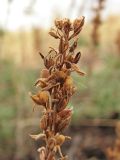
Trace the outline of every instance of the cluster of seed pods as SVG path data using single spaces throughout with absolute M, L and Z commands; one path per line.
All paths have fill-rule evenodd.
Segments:
M 39 157 L 40 160 L 54 160 L 58 159 L 60 160 L 64 160 L 68 159 L 67 156 L 62 154 L 61 147 L 65 140 L 71 139 L 70 137 L 62 134 L 63 130 L 68 127 L 71 119 L 72 113 L 72 109 L 68 108 L 67 106 L 71 97 L 77 89 L 73 83 L 71 75 L 72 72 L 75 72 L 81 76 L 83 76 L 85 73 L 80 70 L 77 64 L 80 60 L 81 54 L 80 52 L 76 52 L 78 36 L 81 31 L 84 24 L 84 17 L 80 17 L 79 19 L 75 19 L 72 23 L 69 19 L 55 20 L 55 27 L 50 30 L 49 34 L 54 38 L 59 41 L 58 49 L 51 48 L 50 46 L 50 50 L 45 57 L 43 53 L 39 53 L 42 59 L 45 66 L 41 72 L 40 78 L 35 82 L 35 86 L 40 90 L 35 94 L 30 94 L 31 97 L 35 104 L 43 107 L 43 114 L 40 121 L 40 128 L 42 129 L 42 133 L 35 135 L 30 135 L 34 140 L 42 139 L 45 141 L 45 145 L 39 148 L 38 147 Z

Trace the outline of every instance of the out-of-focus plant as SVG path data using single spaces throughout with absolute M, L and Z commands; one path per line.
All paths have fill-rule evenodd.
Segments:
M 108 148 L 107 147 L 106 154 L 108 158 L 108 160 L 119 160 L 120 158 L 120 122 L 118 122 L 116 126 L 116 133 L 117 137 L 113 146 Z
M 74 19 L 73 23 L 68 19 L 59 20 L 55 20 L 55 28 L 52 28 L 49 34 L 60 42 L 57 50 L 50 46 L 50 50 L 46 57 L 41 52 L 40 55 L 44 63 L 45 68 L 41 72 L 41 77 L 35 82 L 35 86 L 41 89 L 34 95 L 30 94 L 31 97 L 35 104 L 39 106 L 43 106 L 44 112 L 43 110 L 43 115 L 40 121 L 40 127 L 43 131 L 42 133 L 35 135 L 30 135 L 34 140 L 43 139 L 45 142 L 45 146 L 38 149 L 39 155 L 40 160 L 55 160 L 57 156 L 56 157 L 57 151 L 60 156 L 60 160 L 64 160 L 67 159 L 67 156 L 63 156 L 61 149 L 62 144 L 64 143 L 66 139 L 72 139 L 67 136 L 65 136 L 61 133 L 64 129 L 68 127 L 72 114 L 72 109 L 66 107 L 71 97 L 74 93 L 76 89 L 73 83 L 73 80 L 70 73 L 75 72 L 82 76 L 85 74 L 79 68 L 77 64 L 80 61 L 81 53 L 75 51 L 77 47 L 78 36 L 81 31 L 84 24 L 84 17 L 80 17 L 79 19 Z
M 102 22 L 101 17 L 101 12 L 104 8 L 104 1 L 106 0 L 98 0 L 98 6 L 94 8 L 93 7 L 94 15 L 95 15 L 92 21 L 93 27 L 91 37 L 92 35 L 92 42 L 94 46 L 95 46 L 99 44 L 99 28 Z
M 120 55 L 120 29 L 117 33 L 116 40 L 115 42 L 119 53 Z

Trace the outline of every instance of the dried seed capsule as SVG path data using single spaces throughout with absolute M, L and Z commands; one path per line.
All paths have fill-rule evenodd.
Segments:
M 44 130 L 47 130 L 47 118 L 45 114 L 41 119 L 40 122 L 40 128 Z
M 51 108 L 51 102 L 49 101 L 51 101 L 49 92 L 47 91 L 43 91 L 39 92 L 39 93 L 35 95 L 31 95 L 32 100 L 37 104 L 39 105 L 43 105 L 46 109 Z
M 67 37 L 69 36 L 69 33 L 71 29 L 71 24 L 70 20 L 66 18 L 66 19 L 63 20 L 63 29 Z
M 49 34 L 56 39 L 60 38 L 59 37 L 57 34 L 52 31 L 50 31 Z
M 41 78 L 48 78 L 50 76 L 49 71 L 48 69 L 42 69 L 42 70 L 40 74 Z
M 70 90 L 73 86 L 73 80 L 71 76 L 67 76 L 67 77 L 65 81 L 63 86 L 65 91 Z
M 55 128 L 56 132 L 60 132 L 64 130 L 64 129 L 68 127 L 71 119 L 71 117 L 66 118 L 68 119 L 63 120 L 58 123 L 56 123 L 56 130 Z
M 63 54 L 65 45 L 63 38 L 63 37 L 60 38 L 59 49 L 59 53 L 62 54 Z
M 81 28 L 82 28 L 83 24 L 84 26 L 84 21 L 85 17 L 81 16 L 83 17 L 78 18 L 80 19 L 75 19 L 73 23 L 74 32 L 75 32 Z
M 76 64 L 78 63 L 81 57 L 81 53 L 79 51 L 74 58 L 73 62 Z
M 40 86 L 42 88 L 46 87 L 47 85 L 46 78 L 41 78 L 37 80 L 34 85 L 37 87 Z
M 76 39 L 72 45 L 69 50 L 69 52 L 74 52 L 75 48 L 76 50 L 77 44 L 77 40 L 79 39 Z
M 64 142 L 65 141 L 65 137 L 66 136 L 62 135 L 57 134 L 55 137 L 56 141 L 56 145 L 57 145 L 61 146 Z
M 67 119 L 67 118 L 72 116 L 72 109 L 65 109 L 58 113 L 58 117 L 59 115 L 62 121 L 63 120 Z
M 57 112 L 59 112 L 66 108 L 67 105 L 69 101 L 66 99 L 65 98 L 61 98 L 58 104 L 57 105 Z
M 56 29 L 57 28 L 61 30 L 63 26 L 63 21 L 61 20 L 56 19 L 55 22 Z
M 47 82 L 49 82 L 51 80 L 56 80 L 54 81 L 61 83 L 59 84 L 63 84 L 66 78 L 67 78 L 67 74 L 65 72 L 61 71 L 58 71 L 54 72 L 49 78 L 48 76 Z

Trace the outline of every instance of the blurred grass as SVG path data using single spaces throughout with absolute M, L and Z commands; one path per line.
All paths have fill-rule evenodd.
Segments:
M 73 120 L 75 121 L 81 118 L 108 118 L 112 112 L 120 112 L 120 82 L 119 84 L 120 76 L 120 65 L 119 56 L 113 56 L 113 54 L 109 54 L 111 55 L 107 55 L 104 60 L 104 68 L 98 72 L 93 72 L 91 76 L 87 76 L 83 78 L 80 78 L 76 75 L 74 75 L 75 83 L 77 84 L 78 92 L 73 98 L 72 103 L 71 105 L 74 106 L 74 113 Z

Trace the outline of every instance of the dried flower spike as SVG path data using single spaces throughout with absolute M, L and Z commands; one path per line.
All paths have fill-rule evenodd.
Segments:
M 39 92 L 33 95 L 31 93 L 30 96 L 34 103 L 39 106 L 43 106 L 44 111 L 40 121 L 40 127 L 43 131 L 43 133 L 36 135 L 30 135 L 34 140 L 43 139 L 45 142 L 45 146 L 38 149 L 39 155 L 40 160 L 54 160 L 58 159 L 65 160 L 68 158 L 62 154 L 61 147 L 67 138 L 68 141 L 72 138 L 62 135 L 61 132 L 68 127 L 71 119 L 72 113 L 72 109 L 67 108 L 67 104 L 69 103 L 71 97 L 74 93 L 76 88 L 73 82 L 73 78 L 71 77 L 71 73 L 75 71 L 77 73 L 82 77 L 85 73 L 78 68 L 80 67 L 76 64 L 79 62 L 81 56 L 81 52 L 75 51 L 77 47 L 78 36 L 81 31 L 84 24 L 84 17 L 79 17 L 81 18 L 76 19 L 72 22 L 68 19 L 59 20 L 55 20 L 55 25 L 56 29 L 52 29 L 49 33 L 52 37 L 59 40 L 58 50 L 54 49 L 55 48 L 50 47 L 50 51 L 49 51 L 47 56 L 41 53 L 39 53 L 43 61 L 45 68 L 43 69 L 39 78 L 35 83 L 35 86 L 40 88 Z M 71 44 L 71 38 L 73 43 Z M 56 156 L 59 154 L 59 157 Z

